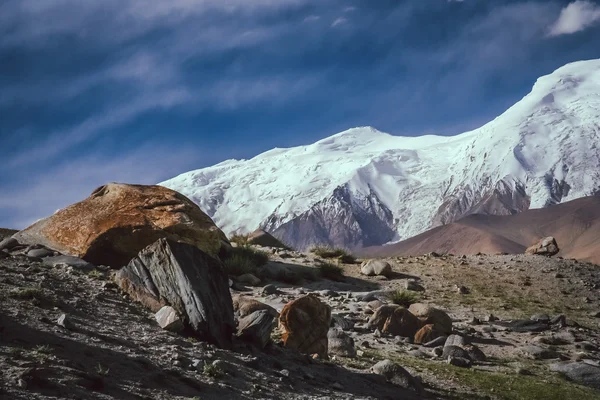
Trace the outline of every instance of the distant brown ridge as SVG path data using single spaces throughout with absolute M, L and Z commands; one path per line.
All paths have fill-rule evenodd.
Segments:
M 513 216 L 471 215 L 448 225 L 437 227 L 407 240 L 390 245 L 366 248 L 357 253 L 363 256 L 374 257 L 383 257 L 426 254 L 431 252 L 456 254 L 457 255 L 482 253 L 486 254 L 503 253 L 515 254 L 524 253 L 525 249 L 541 238 L 554 235 L 561 250 L 559 256 L 600 264 L 600 196 L 592 196 L 541 209 L 532 209 Z

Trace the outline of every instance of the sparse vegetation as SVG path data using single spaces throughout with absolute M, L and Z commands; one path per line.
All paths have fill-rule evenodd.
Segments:
M 35 347 L 34 350 L 35 351 L 39 353 L 47 354 L 51 353 L 52 349 L 51 346 L 47 345 L 39 345 Z
M 412 304 L 419 302 L 419 296 L 414 292 L 403 290 L 397 290 L 392 292 L 389 297 L 390 301 L 396 304 L 401 306 L 408 307 Z
M 219 379 L 224 376 L 224 372 L 219 366 L 212 364 L 208 364 L 208 363 L 204 365 L 203 372 L 206 375 L 211 377 L 215 379 Z
M 324 278 L 329 279 L 335 281 L 340 281 L 344 279 L 343 270 L 341 266 L 331 263 L 323 263 L 318 266 L 320 274 Z
M 233 248 L 231 253 L 224 261 L 224 265 L 226 270 L 229 275 L 237 276 L 248 273 L 252 273 L 255 274 L 257 269 L 268 262 L 269 258 L 267 253 L 248 246 L 240 246 L 242 247 Z
M 327 246 L 316 246 L 309 250 L 314 254 L 320 257 L 330 259 L 336 258 L 345 263 L 355 263 L 355 258 L 344 249 L 340 248 L 335 248 Z
M 102 364 L 98 363 L 96 369 L 97 374 L 101 376 L 106 376 L 109 374 L 110 370 L 108 367 L 104 367 Z
M 237 244 L 239 246 L 247 246 L 248 244 L 249 239 L 249 235 L 245 235 L 235 234 L 230 238 L 230 242 L 233 243 Z
M 104 276 L 104 274 L 100 271 L 96 269 L 94 269 L 88 273 L 88 275 L 90 278 L 97 279 L 102 279 Z
M 40 302 L 45 299 L 45 297 L 42 290 L 38 288 L 30 287 L 21 288 L 11 291 L 11 297 L 22 300 L 36 300 Z

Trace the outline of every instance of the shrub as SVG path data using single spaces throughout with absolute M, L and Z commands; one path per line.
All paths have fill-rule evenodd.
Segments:
M 251 273 L 255 274 L 257 269 L 268 262 L 269 258 L 268 253 L 254 249 L 248 246 L 243 246 L 241 247 L 233 248 L 231 252 L 224 261 L 224 264 L 227 274 L 237 276 L 247 273 Z
M 355 258 L 351 255 L 343 248 L 335 248 L 328 246 L 316 246 L 309 250 L 316 255 L 323 258 L 336 258 L 355 261 Z
M 419 297 L 416 293 L 409 291 L 400 290 L 396 290 L 389 295 L 389 299 L 395 304 L 406 307 L 408 307 L 412 304 L 419 302 Z
M 323 263 L 318 266 L 320 273 L 323 278 L 329 279 L 334 281 L 338 281 L 343 280 L 343 268 L 338 265 L 331 263 Z
M 249 235 L 245 235 L 235 234 L 230 238 L 230 242 L 232 243 L 236 243 L 239 246 L 246 246 L 248 245 Z
M 205 364 L 203 369 L 203 373 L 206 375 L 216 379 L 223 377 L 224 373 L 224 372 L 218 365 L 210 364 Z
M 40 301 L 44 300 L 44 295 L 42 290 L 38 288 L 30 287 L 26 287 L 15 290 L 11 292 L 11 297 L 18 299 L 25 300 L 35 300 Z

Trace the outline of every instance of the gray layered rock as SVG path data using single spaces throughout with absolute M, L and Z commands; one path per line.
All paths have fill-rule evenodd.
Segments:
M 242 339 L 255 344 L 260 348 L 264 348 L 271 339 L 271 333 L 275 326 L 275 315 L 268 310 L 260 310 L 254 312 L 247 316 L 239 320 L 238 329 L 238 336 Z
M 164 305 L 170 305 L 183 317 L 184 321 L 200 338 L 224 348 L 230 348 L 232 343 L 232 335 L 235 329 L 232 300 L 230 295 L 227 275 L 219 261 L 193 245 L 164 239 L 160 239 L 140 252 L 128 265 L 117 272 L 115 280 L 119 286 L 135 300 L 140 302 L 155 312 L 159 311 Z
M 582 362 L 573 362 L 569 363 L 557 363 L 550 366 L 551 370 L 561 373 L 570 379 L 578 383 L 598 389 L 600 389 L 600 367 L 599 367 Z

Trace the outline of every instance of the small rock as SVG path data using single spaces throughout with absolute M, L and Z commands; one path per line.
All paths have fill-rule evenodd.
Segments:
M 46 257 L 51 256 L 54 254 L 51 250 L 44 248 L 40 248 L 36 249 L 32 249 L 27 252 L 27 256 L 29 257 L 36 258 L 42 258 Z
M 334 382 L 331 386 L 333 389 L 338 390 L 344 390 L 344 386 L 338 382 Z
M 261 292 L 262 295 L 270 295 L 277 294 L 281 293 L 276 286 L 272 284 L 267 284 L 269 285 L 264 286 Z
M 551 370 L 558 372 L 566 376 L 570 379 L 578 383 L 598 389 L 600 389 L 600 368 L 596 366 L 581 362 L 574 362 L 570 363 L 562 363 L 552 364 L 550 367 Z
M 441 336 L 428 342 L 422 345 L 425 347 L 431 348 L 435 347 L 442 346 L 444 345 L 447 339 L 447 337 L 445 336 Z
M 347 334 L 342 330 L 338 328 L 331 328 L 328 333 L 328 347 L 330 355 L 336 355 L 346 357 L 356 357 L 356 351 L 353 339 Z
M 464 349 L 461 347 L 451 345 L 453 346 L 444 346 L 442 356 L 445 360 L 446 359 L 450 357 L 461 358 L 470 359 L 469 353 Z
M 439 347 L 435 347 L 432 351 L 432 354 L 437 357 L 441 357 L 443 354 L 443 347 L 441 346 L 437 346 Z
M 169 331 L 178 333 L 184 329 L 184 325 L 182 320 L 176 310 L 170 306 L 164 306 L 155 314 L 155 318 L 161 328 Z
M 61 255 L 60 256 L 46 257 L 43 261 L 44 265 L 52 267 L 60 266 L 65 265 L 72 267 L 76 269 L 86 270 L 90 270 L 94 268 L 94 266 L 88 262 L 80 258 L 71 256 Z
M 455 346 L 463 346 L 467 344 L 467 341 L 465 337 L 460 335 L 454 334 L 449 336 L 448 337 L 444 343 L 444 347 Z
M 460 285 L 455 285 L 455 289 L 458 294 L 469 294 L 470 292 L 470 291 L 467 287 Z
M 492 314 L 489 314 L 485 319 L 486 322 L 493 322 L 498 320 L 499 319 Z
M 362 263 L 360 273 L 367 276 L 384 276 L 389 277 L 392 273 L 392 266 L 388 262 L 381 260 L 367 260 Z
M 556 351 L 550 349 L 546 349 L 539 346 L 531 345 L 526 345 L 517 349 L 517 351 L 531 359 L 537 360 L 541 360 L 557 358 L 560 356 Z
M 456 357 L 451 356 L 447 358 L 447 363 L 454 366 L 462 368 L 470 368 L 472 364 L 471 360 L 467 359 L 468 358 Z
M 419 284 L 416 280 L 412 279 L 408 279 L 403 282 L 403 287 L 405 290 L 414 291 L 425 291 L 424 287 Z
M 73 328 L 73 326 L 70 320 L 67 316 L 66 314 L 62 314 L 57 320 L 57 324 L 62 327 L 69 330 Z
M 546 314 L 536 314 L 532 316 L 530 318 L 532 321 L 548 323 L 550 322 L 550 317 Z

